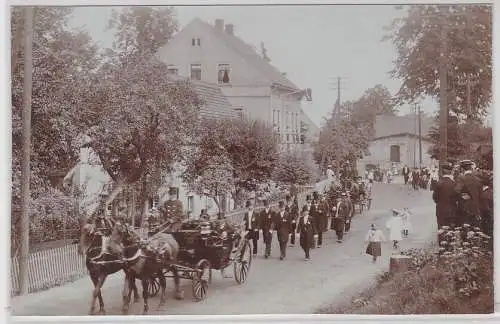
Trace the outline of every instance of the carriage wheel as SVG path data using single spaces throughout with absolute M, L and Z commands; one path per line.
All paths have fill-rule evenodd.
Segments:
M 208 290 L 208 283 L 211 282 L 211 266 L 209 261 L 205 259 L 201 259 L 197 264 L 194 270 L 192 278 L 192 288 L 193 296 L 196 301 L 200 301 L 206 298 Z
M 246 281 L 251 264 L 252 260 L 252 250 L 249 241 L 246 239 L 241 248 L 239 257 L 234 261 L 234 275 L 235 279 L 238 284 L 242 284 Z
M 148 287 L 148 295 L 151 297 L 153 297 L 157 295 L 160 289 L 160 287 L 159 278 L 156 277 L 151 280 L 150 281 Z

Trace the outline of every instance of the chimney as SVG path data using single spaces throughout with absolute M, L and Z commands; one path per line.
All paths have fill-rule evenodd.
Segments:
M 222 19 L 216 19 L 215 22 L 215 29 L 220 32 L 223 32 L 224 28 L 224 20 Z
M 226 24 L 225 26 L 225 30 L 227 34 L 232 35 L 234 35 L 234 25 L 232 24 Z

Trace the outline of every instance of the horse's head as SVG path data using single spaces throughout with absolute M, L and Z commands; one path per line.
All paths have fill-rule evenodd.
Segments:
M 140 240 L 140 236 L 135 232 L 131 226 L 122 221 L 115 221 L 111 234 L 112 240 L 119 242 L 126 246 L 137 244 Z

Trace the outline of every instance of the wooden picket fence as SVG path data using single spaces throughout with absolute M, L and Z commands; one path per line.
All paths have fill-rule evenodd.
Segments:
M 84 256 L 78 254 L 77 248 L 76 244 L 30 253 L 28 263 L 28 289 L 30 293 L 60 285 L 80 278 L 87 274 Z M 19 260 L 17 257 L 11 258 L 11 296 L 19 294 L 20 287 L 19 268 Z M 244 214 L 244 210 L 235 210 L 226 216 L 236 223 L 241 223 Z M 299 188 L 299 195 L 300 199 L 304 199 L 305 195 L 313 191 L 313 185 Z M 138 229 L 142 237 L 147 236 L 147 229 Z M 276 202 L 271 205 L 278 205 Z
M 28 287 L 30 293 L 59 285 L 67 282 L 72 281 L 85 275 L 87 271 L 85 264 L 85 258 L 77 253 L 77 245 L 73 244 L 57 248 L 30 253 L 28 261 Z M 19 268 L 19 259 L 15 257 L 11 259 L 11 295 L 15 295 L 19 294 L 20 287 Z

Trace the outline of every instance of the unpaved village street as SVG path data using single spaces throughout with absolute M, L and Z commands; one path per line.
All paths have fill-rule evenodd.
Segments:
M 355 214 L 351 230 L 342 244 L 336 243 L 333 231 L 327 231 L 324 247 L 312 251 L 310 262 L 304 262 L 301 247 L 289 247 L 286 260 L 280 261 L 278 257 L 279 249 L 275 240 L 271 258 L 266 260 L 262 256 L 262 241 L 259 242 L 259 255 L 253 261 L 248 280 L 245 284 L 239 285 L 231 278 L 222 278 L 218 271 L 214 271 L 213 281 L 209 286 L 207 299 L 201 302 L 194 302 L 191 296 L 191 282 L 182 281 L 186 299 L 180 301 L 173 299 L 173 281 L 169 279 L 167 285 L 167 304 L 158 310 L 159 297 L 152 298 L 150 304 L 150 314 L 170 314 L 174 315 L 189 314 L 225 315 L 234 314 L 271 314 L 312 313 L 320 306 L 340 298 L 354 287 L 371 280 L 380 272 L 388 269 L 389 257 L 392 251 L 390 242 L 383 245 L 382 257 L 377 264 L 372 264 L 370 257 L 364 254 L 364 237 L 371 223 L 375 223 L 384 230 L 386 237 L 385 222 L 391 214 L 389 209 L 409 207 L 413 213 L 412 221 L 413 231 L 408 239 L 401 243 L 401 248 L 422 247 L 434 239 L 436 230 L 434 207 L 430 191 L 414 191 L 401 184 L 383 184 L 375 183 L 373 189 L 373 202 L 371 210 L 365 211 L 363 215 Z M 12 300 L 12 315 L 87 315 L 92 286 L 88 276 L 73 283 Z M 120 273 L 108 278 L 102 292 L 106 307 L 107 315 L 121 315 L 121 293 L 124 275 Z M 142 309 L 142 300 L 131 307 L 130 314 L 140 314 Z

